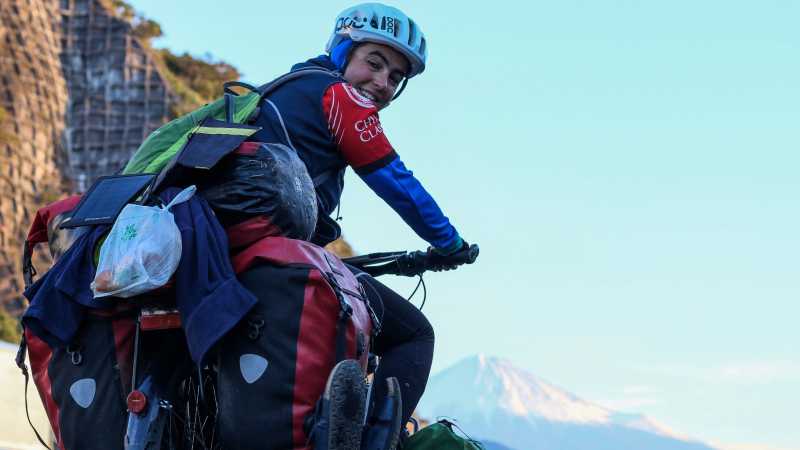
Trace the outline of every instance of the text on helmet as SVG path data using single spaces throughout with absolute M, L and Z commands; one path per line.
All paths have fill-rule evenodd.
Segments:
M 391 34 L 395 37 L 397 37 L 399 30 L 399 21 L 397 18 L 386 16 L 382 16 L 380 23 L 374 17 L 369 23 L 370 27 Z M 361 29 L 366 25 L 368 21 L 367 17 L 342 17 L 337 20 L 335 28 L 336 33 L 352 28 L 357 29 Z

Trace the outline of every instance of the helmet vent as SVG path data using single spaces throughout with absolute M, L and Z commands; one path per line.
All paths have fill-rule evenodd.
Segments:
M 409 18 L 408 24 L 409 23 L 408 44 L 409 46 L 413 46 L 414 43 L 416 38 L 416 32 L 417 28 L 415 23 L 411 20 Z
M 370 19 L 370 26 L 374 29 L 379 29 L 379 23 L 377 14 L 373 13 Z
M 426 54 L 426 39 L 423 37 L 421 40 L 420 46 L 418 52 L 419 54 L 424 55 Z

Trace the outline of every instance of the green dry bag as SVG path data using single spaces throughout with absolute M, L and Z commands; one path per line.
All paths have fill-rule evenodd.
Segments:
M 454 432 L 452 423 L 443 419 L 435 423 L 428 426 L 411 435 L 405 444 L 404 450 L 484 450 L 483 446 L 480 442 L 470 438 L 465 438 L 460 436 Z

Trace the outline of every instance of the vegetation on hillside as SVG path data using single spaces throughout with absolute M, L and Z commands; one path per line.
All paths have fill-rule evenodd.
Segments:
M 159 37 L 163 34 L 160 25 L 156 22 L 143 16 L 135 11 L 131 5 L 124 1 L 120 0 L 107 0 L 107 5 L 116 16 L 130 23 L 133 29 L 133 34 L 141 39 L 148 41 L 153 38 Z
M 159 64 L 174 93 L 179 97 L 179 101 L 173 104 L 172 113 L 177 116 L 187 113 L 205 104 L 222 95 L 222 86 L 224 82 L 239 79 L 240 75 L 236 68 L 229 64 L 222 61 L 214 61 L 210 55 L 202 58 L 198 58 L 186 53 L 177 56 L 167 49 L 155 51 L 155 55 L 159 58 Z
M 21 329 L 18 320 L 12 317 L 4 308 L 0 306 L 0 341 L 4 341 L 18 343 L 21 336 Z

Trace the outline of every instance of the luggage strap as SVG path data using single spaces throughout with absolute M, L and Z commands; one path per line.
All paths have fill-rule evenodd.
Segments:
M 353 313 L 353 308 L 346 300 L 343 294 L 345 290 L 337 283 L 333 274 L 321 271 L 324 277 L 334 292 L 340 304 L 340 311 L 338 317 L 336 329 L 335 360 L 336 363 L 343 361 L 345 358 L 347 325 Z
M 26 289 L 32 285 L 34 278 L 37 274 L 36 270 L 32 263 L 33 246 L 36 244 L 26 241 L 23 248 L 23 260 L 22 265 L 23 273 L 24 285 Z M 23 357 L 24 360 L 24 354 Z
M 25 380 L 24 389 L 24 397 L 25 409 L 27 420 L 31 428 L 34 432 L 37 438 L 42 445 L 49 450 L 51 450 L 39 433 L 35 426 L 33 424 L 29 414 L 29 409 L 27 395 L 29 380 L 29 375 L 28 370 L 25 364 L 25 361 L 27 349 L 27 343 L 25 339 L 24 333 L 23 333 L 15 360 L 17 367 L 21 370 Z
M 339 314 L 339 318 L 337 322 L 336 337 L 336 363 L 343 361 L 345 358 L 346 336 L 347 326 L 352 310 L 349 313 L 342 309 Z
M 230 81 L 223 84 L 223 90 L 225 98 L 226 115 L 231 122 L 232 104 L 232 96 L 240 95 L 231 89 L 233 87 L 239 87 L 255 93 L 259 94 L 259 103 L 278 88 L 287 82 L 309 74 L 326 74 L 342 78 L 340 73 L 320 67 L 306 67 L 290 71 L 259 87 L 254 86 L 240 81 Z M 248 122 L 249 117 L 242 122 Z
M 347 303 L 338 285 L 332 284 L 333 289 L 335 292 L 340 304 L 340 310 L 336 330 L 336 363 L 343 361 L 345 359 L 347 326 L 353 313 L 353 309 L 351 305 Z
M 278 119 L 287 141 L 288 146 L 298 153 L 293 144 L 290 136 L 283 120 L 282 115 L 278 107 L 266 97 L 287 82 L 306 75 L 313 74 L 326 74 L 338 77 L 342 77 L 339 73 L 322 68 L 310 67 L 306 67 L 289 72 L 262 86 L 256 89 L 250 87 L 250 89 L 259 93 L 260 97 L 259 101 L 264 100 L 272 107 Z M 312 180 L 315 189 L 339 173 L 339 169 L 333 168 L 315 176 Z M 242 86 L 244 83 L 231 82 L 230 85 Z M 225 84 L 227 89 L 228 83 Z
M 289 72 L 258 88 L 257 91 L 260 95 L 260 99 L 263 99 L 270 94 L 276 89 L 287 82 L 309 74 L 328 74 L 341 78 L 341 74 L 331 70 L 319 67 L 306 67 L 298 69 Z

